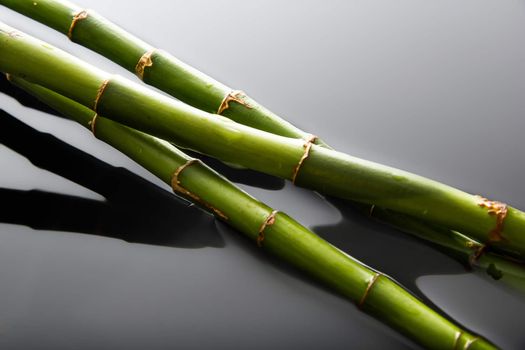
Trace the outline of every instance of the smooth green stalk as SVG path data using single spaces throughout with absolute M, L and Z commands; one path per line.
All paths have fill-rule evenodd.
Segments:
M 140 67 L 138 74 L 144 81 L 193 106 L 209 112 L 216 112 L 224 97 L 233 90 L 164 52 L 157 50 L 91 10 L 86 12 L 86 17 L 77 22 L 71 32 L 71 27 L 74 16 L 83 12 L 80 7 L 65 1 L 40 1 L 0 0 L 0 3 L 70 36 L 70 39 L 103 55 L 131 71 L 137 73 L 137 67 Z M 306 138 L 308 134 L 296 128 L 255 102 L 244 97 L 244 100 L 250 108 L 238 103 L 231 103 L 230 108 L 224 111 L 224 115 L 242 124 L 283 136 Z M 435 244 L 444 244 L 450 253 L 464 249 L 462 235 L 458 233 L 458 239 L 449 239 L 457 233 L 452 230 L 446 230 L 445 241 L 430 239 Z M 405 216 L 401 215 L 394 219 L 396 228 L 414 233 L 413 226 L 418 220 L 406 217 L 406 230 L 399 218 Z M 425 228 L 423 233 L 417 236 L 423 239 L 427 237 Z M 145 59 L 142 66 L 138 64 L 141 59 Z M 456 244 L 455 248 L 448 246 Z M 325 146 L 324 142 L 317 142 Z M 383 221 L 388 219 L 383 217 Z
M 358 303 L 363 310 L 372 314 L 427 348 L 440 349 L 466 349 L 470 343 L 469 349 L 494 349 L 491 343 L 464 330 L 433 311 L 387 276 L 381 275 L 331 245 L 285 214 L 278 212 L 273 223 L 266 226 L 262 247 L 326 283 L 348 298 Z M 120 150 L 170 185 L 173 174 L 192 159 L 168 143 L 100 116 L 94 117 L 93 111 L 49 90 L 13 76 L 11 81 L 53 108 L 95 132 L 95 136 Z M 274 210 L 252 197 L 199 161 L 188 167 L 178 176 L 179 186 L 193 194 L 185 197 L 206 209 L 256 242 L 262 224 Z
M 522 292 L 525 292 L 525 264 L 494 253 L 490 252 L 490 248 L 458 232 L 424 222 L 402 214 L 396 213 L 382 208 L 372 207 L 361 207 L 365 212 L 373 218 L 433 244 L 445 253 L 453 257 L 463 264 L 468 268 L 479 270 L 484 272 L 494 280 L 500 281 Z
M 232 163 L 287 179 L 291 179 L 306 151 L 304 141 L 275 135 L 236 123 L 224 117 L 205 112 L 179 102 L 120 77 L 107 74 L 58 49 L 4 25 L 0 25 L 0 70 L 26 78 L 66 96 L 114 120 L 177 144 L 183 144 L 195 150 Z M 299 170 L 296 183 L 323 193 L 395 210 L 461 232 L 504 253 L 525 259 L 525 213 L 509 206 L 503 228 L 496 236 L 492 233 L 497 226 L 497 216 L 490 214 L 480 198 L 428 179 L 396 169 L 360 159 L 336 151 L 313 145 Z
M 138 75 L 147 83 L 152 85 L 188 104 L 211 113 L 217 113 L 224 100 L 233 90 L 165 52 L 161 50 L 156 50 L 151 46 L 117 26 L 91 10 L 85 11 L 86 17 L 77 20 L 72 31 L 71 27 L 74 17 L 85 10 L 67 1 L 53 0 L 0 0 L 1 4 L 45 24 L 66 35 L 73 41 L 89 48 L 103 55 L 132 72 L 137 74 L 137 66 L 143 55 L 145 61 Z M 226 109 L 221 114 L 237 122 L 262 130 L 294 138 L 308 138 L 310 135 L 292 125 L 265 108 L 243 93 L 239 93 L 238 97 L 241 103 L 232 101 Z M 326 145 L 320 140 L 316 140 L 317 144 Z

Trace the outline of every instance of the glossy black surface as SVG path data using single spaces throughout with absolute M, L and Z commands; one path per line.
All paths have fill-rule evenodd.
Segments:
M 0 347 L 8 349 L 62 349 L 125 348 L 130 349 L 207 348 L 288 349 L 407 348 L 416 346 L 315 282 L 269 256 L 235 232 L 172 196 L 168 187 L 127 158 L 98 141 L 78 125 L 43 111 L 1 80 L 0 103 L 0 183 Z M 241 89 L 303 129 L 319 135 L 336 148 L 356 156 L 398 167 L 525 209 L 523 138 L 525 107 L 525 3 L 521 1 L 326 1 L 153 1 L 146 2 L 87 0 L 77 3 L 92 8 L 146 40 L 233 87 Z M 321 199 L 318 195 L 272 178 L 241 171 L 229 171 L 228 175 L 251 194 L 288 213 L 353 256 L 390 275 L 459 322 L 507 349 L 524 349 L 525 297 L 484 275 L 467 272 L 459 263 L 424 244 L 359 216 L 343 201 Z M 134 77 L 95 54 L 68 42 L 64 36 L 0 7 L 0 20 L 60 47 L 110 71 Z

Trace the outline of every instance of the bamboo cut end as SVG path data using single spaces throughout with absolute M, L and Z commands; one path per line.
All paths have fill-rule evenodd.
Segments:
M 206 208 L 211 211 L 214 215 L 223 220 L 227 222 L 228 218 L 223 212 L 201 198 L 197 195 L 183 187 L 180 181 L 180 177 L 183 171 L 195 164 L 203 164 L 199 159 L 191 159 L 176 169 L 172 176 L 171 183 L 172 190 L 176 193 L 180 194 L 190 199 L 194 202 Z
M 317 136 L 313 135 L 309 135 L 305 140 L 306 141 L 303 146 L 305 150 L 298 163 L 294 168 L 291 179 L 294 184 L 296 183 L 296 180 L 300 170 L 304 162 L 309 156 L 312 145 L 314 144 L 317 139 Z
M 275 223 L 278 212 L 277 210 L 273 210 L 265 220 L 264 220 L 259 229 L 257 238 L 256 240 L 258 247 L 262 247 L 264 239 L 265 239 L 265 229 L 269 226 L 273 225 Z
M 135 70 L 136 75 L 142 80 L 144 80 L 144 73 L 146 68 L 148 67 L 152 67 L 153 65 L 152 56 L 156 49 L 152 49 L 150 50 L 145 52 L 141 57 L 137 63 Z
M 235 102 L 249 109 L 250 109 L 254 108 L 245 101 L 246 95 L 243 91 L 237 90 L 233 90 L 227 94 L 223 99 L 220 104 L 217 111 L 217 114 L 220 115 L 226 110 L 230 108 L 230 102 Z
M 80 11 L 74 15 L 70 26 L 68 31 L 67 36 L 72 42 L 73 40 L 73 33 L 76 26 L 78 22 L 85 19 L 89 16 L 88 11 L 89 10 L 82 10 Z
M 488 238 L 489 242 L 498 242 L 503 240 L 502 231 L 503 231 L 504 221 L 507 216 L 508 212 L 508 206 L 504 203 L 490 200 L 481 196 L 477 195 L 476 197 L 478 200 L 478 206 L 484 208 L 488 209 L 488 214 L 496 217 L 496 226 L 489 232 L 489 236 Z

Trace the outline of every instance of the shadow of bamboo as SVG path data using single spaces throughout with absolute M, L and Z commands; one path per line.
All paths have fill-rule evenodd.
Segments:
M 353 254 L 392 275 L 401 282 L 414 290 L 418 289 L 412 281 L 423 275 L 457 274 L 472 272 L 505 291 L 523 298 L 525 294 L 525 263 L 511 259 L 504 259 L 496 260 L 491 265 L 473 269 L 465 254 L 431 242 L 408 233 L 368 216 L 369 206 L 362 206 L 355 203 L 334 198 L 327 198 L 328 201 L 338 208 L 344 219 L 334 227 L 325 227 L 319 228 L 321 235 L 339 245 L 352 250 Z M 339 237 L 345 235 L 344 231 L 359 232 L 358 237 Z M 396 246 L 395 250 L 388 249 L 389 246 Z M 490 247 L 484 252 L 491 253 Z M 484 264 L 489 264 L 490 260 Z
M 232 182 L 244 184 L 250 186 L 268 190 L 279 190 L 284 188 L 285 182 L 283 179 L 256 171 L 242 168 L 234 168 L 218 160 L 208 156 L 188 150 L 183 151 L 193 157 L 201 159 L 208 166 L 224 176 Z
M 368 217 L 351 202 L 331 197 L 325 199 L 339 210 L 343 218 L 337 225 L 317 227 L 316 231 L 321 236 L 356 258 L 389 275 L 414 292 L 420 297 L 425 298 L 415 283 L 417 278 L 426 275 L 461 274 L 469 271 L 462 263 L 442 252 L 434 246 L 419 239 Z
M 399 238 L 399 233 L 392 229 L 386 228 L 380 224 L 372 222 L 365 217 L 360 218 L 357 212 L 342 210 L 343 220 L 336 225 L 313 227 L 313 232 L 366 265 L 391 277 L 406 289 L 405 290 L 423 302 L 429 307 L 459 325 L 452 317 L 423 293 L 415 283 L 418 277 L 431 274 L 445 274 L 464 273 L 465 269 L 460 264 L 437 251 L 429 247 L 422 247 L 420 243 L 408 236 Z M 338 299 L 347 300 L 345 297 L 316 279 L 312 279 L 310 275 L 279 259 L 269 259 L 253 241 L 226 231 L 233 230 L 220 222 L 219 228 L 230 236 L 232 240 L 259 261 L 273 268 L 277 272 L 284 274 L 323 291 Z M 346 308 L 336 311 L 344 314 L 351 312 L 358 312 L 359 308 L 356 304 L 354 311 Z M 394 238 L 394 242 L 384 238 L 389 236 Z M 405 240 L 412 243 L 398 243 Z
M 105 197 L 106 201 L 99 201 L 41 191 L 19 191 L 0 188 L 0 196 L 5 208 L 0 216 L 2 221 L 30 226 L 36 229 L 48 229 L 86 233 L 121 239 L 129 242 L 195 248 L 208 246 L 223 247 L 224 243 L 215 228 L 213 217 L 126 169 L 112 166 L 82 151 L 75 148 L 51 135 L 37 131 L 5 112 L 0 111 L 0 142 L 17 153 L 25 157 L 36 166 L 66 178 Z
M 122 239 L 132 242 L 177 246 L 198 247 L 203 245 L 224 246 L 222 239 L 217 233 L 211 216 L 177 201 L 174 196 L 124 169 L 113 167 L 60 141 L 51 135 L 41 133 L 25 125 L 28 134 L 11 131 L 5 124 L 24 124 L 4 113 L 0 114 L 0 140 L 10 148 L 25 156 L 35 165 L 65 177 L 104 196 L 108 202 L 102 202 L 36 191 L 19 191 L 0 189 L 0 198 L 8 198 L 13 207 L 7 212 L 0 216 L 1 221 L 23 223 L 34 228 L 72 231 L 89 233 Z M 444 313 L 421 292 L 415 283 L 417 277 L 430 274 L 462 273 L 466 270 L 457 262 L 407 236 L 402 236 L 396 231 L 374 222 L 361 215 L 347 202 L 329 198 L 330 202 L 338 208 L 344 218 L 338 225 L 317 227 L 315 232 L 352 256 L 389 275 L 399 282 L 434 309 Z M 256 259 L 268 264 L 278 271 L 341 298 L 339 294 L 295 268 L 277 259 L 269 259 L 249 240 L 234 234 L 230 236 L 245 250 L 251 252 Z M 206 159 L 207 163 L 234 181 L 269 189 L 281 189 L 285 181 L 265 176 L 260 177 L 256 172 L 231 168 L 217 161 Z M 18 90 L 16 94 L 8 93 L 26 106 L 49 112 L 47 107 L 40 105 Z M 207 230 L 196 229 L 197 234 L 188 234 L 196 221 L 203 224 L 204 216 L 207 220 L 204 225 L 209 225 Z M 53 149 L 33 146 L 38 142 L 45 144 L 61 144 L 61 154 Z M 87 218 L 72 209 L 76 207 L 96 214 L 96 221 L 91 215 Z M 204 231 L 214 231 L 212 237 L 198 237 Z M 32 219 L 27 221 L 28 202 L 32 202 L 30 209 Z M 42 207 L 47 207 L 45 211 L 36 214 Z M 58 211 L 62 215 L 51 219 Z M 223 225 L 218 226 L 222 229 L 232 230 Z M 17 90 L 8 85 L 9 90 Z M 192 217 L 196 213 L 202 217 Z M 187 209 L 194 210 L 190 215 Z
M 424 259 L 423 263 L 413 264 L 425 253 L 416 253 L 420 249 L 411 244 L 409 249 L 399 249 L 398 245 L 387 243 L 382 239 L 391 235 L 399 236 L 397 232 L 373 222 L 358 214 L 348 202 L 335 199 L 328 200 L 339 209 L 344 218 L 341 222 L 334 226 L 327 226 L 316 228 L 315 232 L 344 251 L 375 268 L 388 274 L 410 289 L 416 291 L 417 296 L 428 301 L 426 297 L 419 292 L 414 280 L 421 275 L 436 273 L 465 272 L 459 265 L 448 260 L 445 266 L 437 264 L 432 258 Z M 96 167 L 112 167 L 87 154 L 83 154 L 83 163 L 66 169 L 63 164 L 72 164 L 79 159 L 77 153 L 63 152 L 60 156 L 48 157 L 53 151 L 31 146 L 36 142 L 36 137 L 46 137 L 49 141 L 63 143 L 53 137 L 33 130 L 30 134 L 12 138 L 16 140 L 32 140 L 31 143 L 18 142 L 15 151 L 29 158 L 35 165 L 61 175 L 102 195 L 117 208 L 125 212 L 135 208 L 128 208 L 131 198 L 127 195 L 115 195 L 114 193 L 126 193 L 136 191 L 138 186 L 126 180 L 130 174 L 127 170 L 114 168 L 111 172 L 103 172 L 99 175 L 80 170 Z M 234 169 L 216 160 L 197 154 L 191 154 L 205 159 L 206 163 L 233 181 L 269 189 L 278 189 L 284 186 L 284 181 L 246 169 Z M 15 98 L 24 106 L 55 114 L 56 113 L 21 90 L 11 85 L 3 76 L 0 80 L 0 90 Z M 268 260 L 263 254 L 254 254 L 257 258 L 265 261 L 281 272 L 295 277 L 309 284 L 313 284 L 333 294 L 330 290 L 289 265 L 273 259 Z M 149 186 L 140 193 L 139 197 L 150 197 L 144 207 L 150 209 L 165 210 L 168 206 L 161 204 L 154 192 L 161 190 L 154 186 Z M 237 237 L 236 241 L 246 250 L 256 253 L 259 249 L 243 238 Z M 136 232 L 139 237 L 142 230 L 135 230 L 142 226 L 148 233 L 148 228 L 137 223 L 130 227 L 132 234 Z M 113 232 L 115 238 L 119 238 L 111 227 L 111 218 L 106 225 L 105 232 Z M 402 239 L 412 243 L 416 241 L 407 236 Z M 160 224 L 152 219 L 149 228 Z M 137 241 L 137 236 L 121 239 Z M 131 218 L 132 214 L 124 215 L 124 218 Z M 95 161 L 98 165 L 88 164 Z M 11 117 L 12 124 L 15 119 Z M 120 227 L 116 223 L 112 225 Z M 176 223 L 171 227 L 177 227 Z M 145 241 L 145 237 L 139 240 Z

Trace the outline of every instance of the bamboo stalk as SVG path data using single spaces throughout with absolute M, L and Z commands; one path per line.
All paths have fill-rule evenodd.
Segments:
M 491 277 L 493 280 L 500 281 L 507 285 L 520 291 L 525 292 L 525 266 L 522 262 L 513 260 L 495 253 L 491 252 L 487 246 L 458 232 L 417 220 L 402 214 L 396 213 L 383 208 L 371 207 L 361 207 L 360 209 L 373 218 L 388 225 L 431 243 L 445 253 L 453 257 L 461 263 L 467 268 L 482 271 Z
M 130 128 L 96 114 L 87 108 L 49 90 L 13 76 L 11 81 L 61 113 L 75 120 L 93 132 L 96 137 L 122 151 L 168 184 L 172 185 L 175 192 L 194 202 L 240 231 L 263 248 L 316 277 L 359 305 L 361 309 L 371 314 L 425 347 L 437 349 L 494 349 L 493 344 L 460 328 L 429 308 L 390 278 L 366 266 L 334 247 L 282 212 L 278 212 L 252 197 L 200 162 L 189 157 L 169 143 Z
M 296 184 L 338 197 L 375 205 L 413 216 L 463 233 L 501 252 L 523 259 L 525 255 L 525 213 L 498 202 L 492 202 L 425 178 L 396 169 L 360 159 L 304 141 L 271 134 L 236 123 L 226 118 L 199 110 L 174 100 L 117 76 L 112 76 L 58 49 L 4 25 L 0 25 L 0 70 L 26 78 L 66 96 L 106 116 L 129 126 L 231 163 L 237 164 L 272 175 L 295 180 Z
M 161 50 L 157 50 L 91 10 L 83 10 L 79 7 L 66 1 L 50 1 L 0 0 L 0 3 L 53 28 L 69 37 L 72 41 L 98 52 L 136 74 L 144 81 L 193 106 L 209 112 L 217 112 L 223 108 L 228 107 L 222 114 L 242 124 L 283 136 L 308 139 L 309 134 L 296 128 L 246 96 L 236 99 L 232 89 L 226 86 Z M 395 227 L 441 246 L 452 255 L 458 251 L 464 251 L 465 245 L 464 236 L 454 230 L 438 229 L 429 236 L 428 232 L 429 226 L 413 218 L 400 215 L 388 211 L 389 215 L 383 215 L 381 222 L 392 218 Z M 442 232 L 445 240 L 435 239 L 436 232 Z M 419 234 L 413 228 L 420 224 L 423 232 Z M 325 143 L 315 138 L 316 143 L 328 147 Z M 469 250 L 478 246 L 472 242 Z M 401 218 L 408 222 L 404 225 Z M 377 211 L 382 210 L 374 205 Z M 454 238 L 450 236 L 458 235 Z
M 299 129 L 262 106 L 243 92 L 232 89 L 179 60 L 163 50 L 156 49 L 112 23 L 92 10 L 85 10 L 67 1 L 47 0 L 0 0 L 1 4 L 47 25 L 67 36 L 74 42 L 81 44 L 101 54 L 139 76 L 143 81 L 160 89 L 188 104 L 211 113 L 218 113 L 244 125 L 289 137 L 307 139 L 311 135 Z M 314 143 L 326 146 L 319 138 Z

